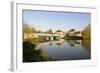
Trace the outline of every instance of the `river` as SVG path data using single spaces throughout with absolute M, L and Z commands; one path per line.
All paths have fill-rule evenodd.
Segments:
M 91 53 L 90 40 L 62 40 L 58 41 L 51 41 L 38 44 L 35 48 L 36 51 L 40 53 L 38 53 L 39 55 L 40 56 L 44 58 L 48 58 L 46 60 L 54 61 L 55 59 L 55 61 L 62 60 L 77 60 L 86 59 L 90 59 L 91 57 Z

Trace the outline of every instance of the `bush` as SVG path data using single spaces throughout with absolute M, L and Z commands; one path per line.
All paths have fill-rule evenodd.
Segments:
M 35 52 L 35 50 L 34 50 L 36 46 L 36 45 L 30 42 L 30 41 L 27 41 L 23 42 L 23 62 L 30 62 L 34 60 L 33 57 L 33 56 Z

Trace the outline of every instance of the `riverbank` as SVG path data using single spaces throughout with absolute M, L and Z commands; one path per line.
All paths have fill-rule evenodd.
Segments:
M 23 61 L 24 63 L 29 62 L 34 62 L 47 61 L 55 60 L 52 58 L 50 58 L 46 55 L 45 54 L 43 50 L 42 49 L 42 48 L 38 50 L 35 50 L 36 46 L 40 43 L 35 43 L 34 41 L 34 43 L 28 40 L 27 41 L 23 41 Z

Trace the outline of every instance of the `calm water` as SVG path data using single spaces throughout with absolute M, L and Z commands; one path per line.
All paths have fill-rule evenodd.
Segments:
M 43 57 L 44 58 L 48 58 L 48 60 L 75 60 L 86 59 L 90 59 L 91 57 L 90 53 L 91 54 L 90 44 L 90 40 L 65 40 L 67 41 L 63 40 L 61 41 L 54 41 L 41 43 L 37 46 L 35 48 L 36 51 L 39 52 L 39 56 Z

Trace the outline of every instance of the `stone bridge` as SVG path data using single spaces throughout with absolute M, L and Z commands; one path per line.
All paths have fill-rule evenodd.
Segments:
M 24 38 L 28 38 L 37 37 L 46 37 L 46 40 L 48 40 L 52 41 L 56 39 L 60 39 L 62 37 L 58 34 L 52 34 L 40 33 L 34 33 L 32 34 L 27 34 L 29 35 L 25 34 L 27 35 L 24 34 Z

